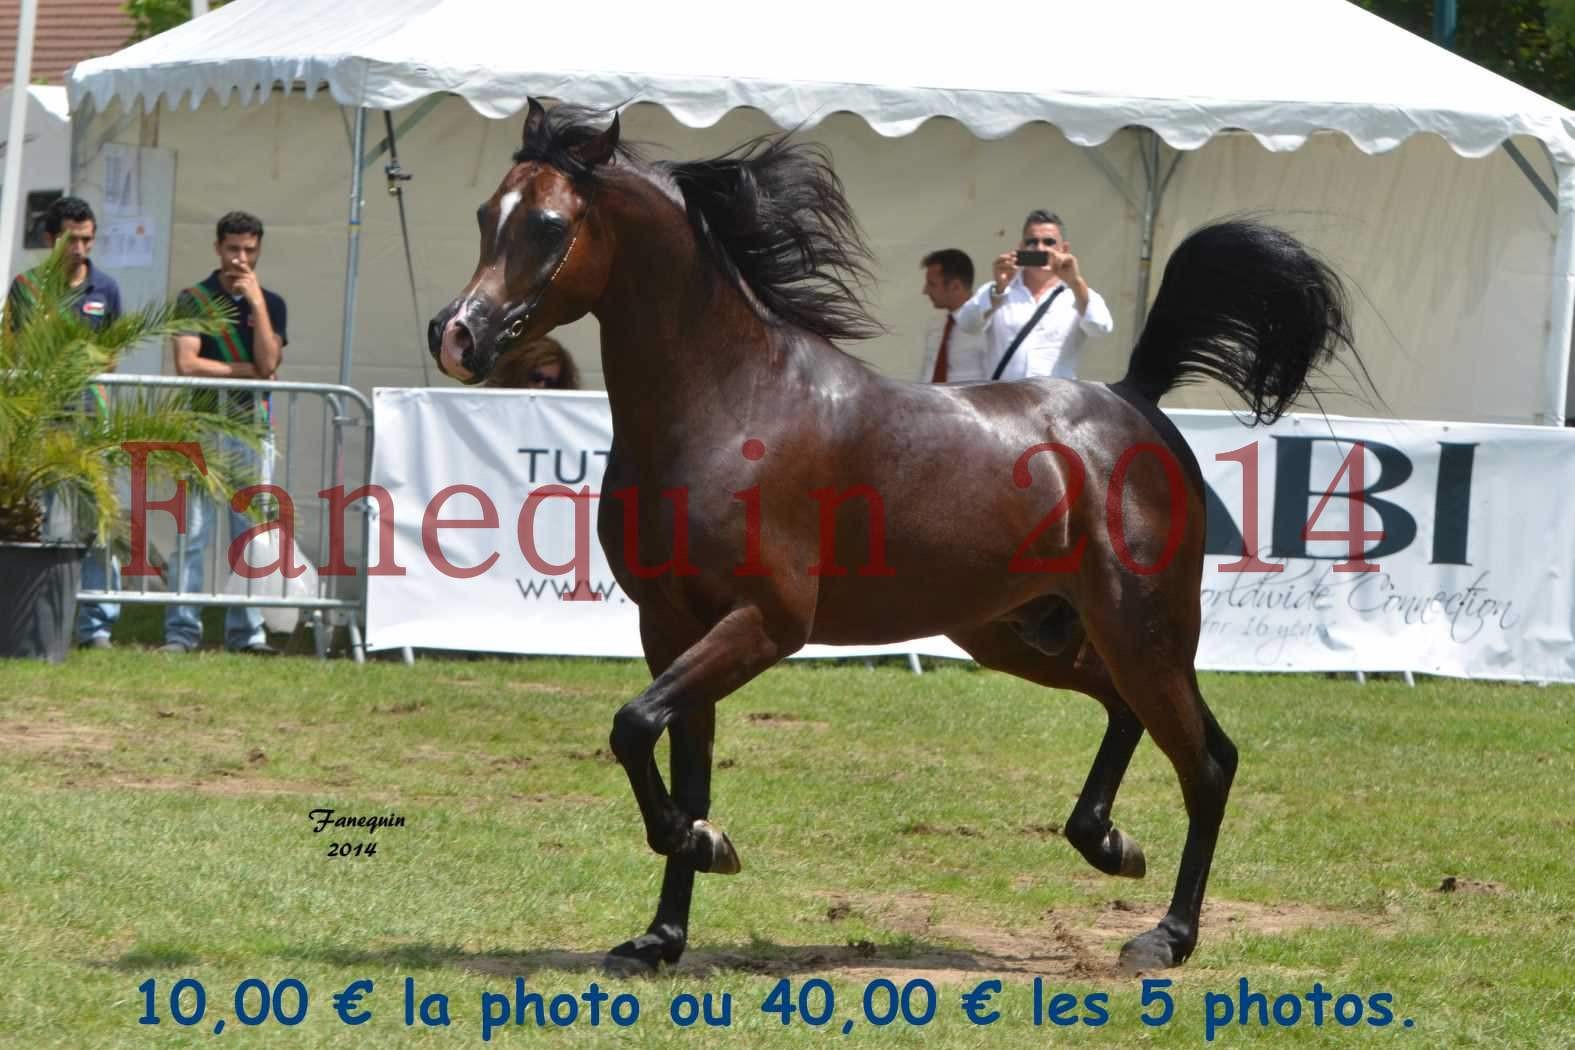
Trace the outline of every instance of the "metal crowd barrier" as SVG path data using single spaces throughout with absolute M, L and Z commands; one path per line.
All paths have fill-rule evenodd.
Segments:
M 94 381 L 109 388 L 111 398 L 121 388 L 214 389 L 222 411 L 229 398 L 237 394 L 269 395 L 271 403 L 270 454 L 255 482 L 271 482 L 288 493 L 294 507 L 297 530 L 308 519 L 307 508 L 317 503 L 318 540 L 315 559 L 303 549 L 297 553 L 319 567 L 325 560 L 330 532 L 329 503 L 317 491 L 343 485 L 348 492 L 369 482 L 373 447 L 373 415 L 369 399 L 353 388 L 337 384 L 134 375 L 102 374 Z M 224 591 L 232 577 L 224 554 L 230 546 L 227 514 L 221 509 L 212 525 L 203 574 L 205 590 L 150 590 L 148 575 L 138 576 L 136 589 L 129 589 L 123 577 L 120 590 L 79 590 L 78 601 L 168 605 L 296 608 L 308 614 L 318 657 L 327 658 L 332 627 L 347 626 L 352 657 L 358 664 L 366 661 L 362 629 L 365 619 L 364 571 L 371 527 L 365 499 L 346 508 L 359 513 L 360 556 L 349 562 L 356 570 L 360 594 L 344 594 L 343 576 L 316 574 L 315 594 L 291 594 L 282 573 L 245 581 L 244 594 Z M 365 436 L 360 476 L 352 485 L 346 481 L 347 432 L 361 429 Z M 171 582 L 181 582 L 177 567 L 185 562 L 187 537 L 184 529 L 176 535 L 173 558 L 158 559 Z M 315 449 L 320 451 L 318 485 L 298 494 L 295 485 L 303 480 L 305 458 Z M 301 398 L 321 401 L 320 429 L 315 435 L 301 419 Z M 102 554 L 106 566 L 105 579 L 112 552 L 107 546 Z M 409 649 L 403 652 L 406 663 L 414 661 Z M 277 516 L 274 507 L 260 521 Z M 298 530 L 294 538 L 299 549 L 302 538 Z

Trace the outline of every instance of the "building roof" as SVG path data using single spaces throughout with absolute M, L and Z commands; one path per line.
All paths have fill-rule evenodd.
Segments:
M 126 46 L 133 32 L 132 20 L 121 10 L 121 0 L 40 0 L 32 62 L 32 80 L 58 85 L 63 84 L 66 71 L 75 64 L 88 58 L 110 54 Z M 0 0 L 0 84 L 9 86 L 13 80 L 17 31 L 20 17 L 21 0 Z

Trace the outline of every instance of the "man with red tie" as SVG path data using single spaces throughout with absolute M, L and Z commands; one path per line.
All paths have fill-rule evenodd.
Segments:
M 924 258 L 921 265 L 925 271 L 923 291 L 935 308 L 946 312 L 945 320 L 932 325 L 926 333 L 924 364 L 918 380 L 925 382 L 953 382 L 982 381 L 990 378 L 986 366 L 988 351 L 985 333 L 965 333 L 957 327 L 951 313 L 968 301 L 972 293 L 974 266 L 968 255 L 961 250 L 949 248 L 932 252 Z

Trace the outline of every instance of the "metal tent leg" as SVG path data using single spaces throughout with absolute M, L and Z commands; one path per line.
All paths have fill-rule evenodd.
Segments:
M 318 659 L 327 660 L 330 640 L 330 631 L 321 610 L 312 610 L 312 624 L 314 643 Z

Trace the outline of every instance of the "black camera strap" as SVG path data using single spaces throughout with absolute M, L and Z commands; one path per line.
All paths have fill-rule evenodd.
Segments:
M 1067 288 L 1066 284 L 1062 283 L 1055 288 L 1048 297 L 1038 308 L 1025 325 L 1020 329 L 995 369 L 991 379 L 995 381 L 999 380 L 1006 367 L 1021 344 L 1029 333 L 1045 314 L 1058 296 Z

